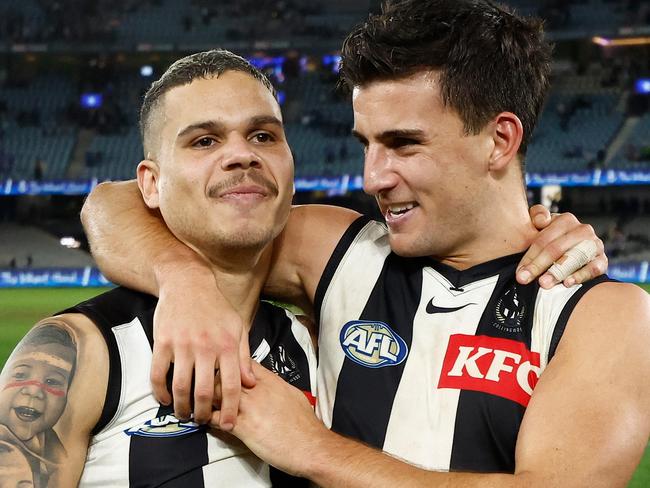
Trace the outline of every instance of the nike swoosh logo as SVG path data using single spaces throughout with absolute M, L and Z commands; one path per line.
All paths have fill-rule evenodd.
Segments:
M 476 303 L 470 303 L 463 305 L 459 307 L 439 307 L 433 304 L 434 296 L 426 306 L 426 311 L 428 314 L 445 313 L 451 313 L 462 309 L 470 305 L 476 305 Z

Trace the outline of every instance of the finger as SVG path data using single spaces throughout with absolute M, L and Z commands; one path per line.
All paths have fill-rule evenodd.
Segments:
M 576 282 L 573 280 L 568 280 L 569 277 L 578 270 L 588 267 L 588 269 L 597 269 L 595 268 L 589 268 L 588 265 L 596 256 L 599 250 L 597 243 L 592 240 L 587 239 L 580 242 L 567 251 L 562 257 L 554 262 L 548 271 L 538 280 L 541 287 L 547 289 L 563 281 L 566 286 L 570 286 Z M 604 259 L 604 254 L 599 255 Z M 587 279 L 594 277 L 589 275 Z
M 240 342 L 239 352 L 241 383 L 244 386 L 250 388 L 254 387 L 256 382 L 255 376 L 252 369 L 252 362 L 255 362 L 251 357 L 250 348 L 248 338 L 248 334 L 243 333 Z
M 210 421 L 209 422 L 209 426 L 212 428 L 220 429 L 221 412 L 218 410 L 214 410 L 211 415 Z
M 529 208 L 529 213 L 531 220 L 537 229 L 541 230 L 547 227 L 551 222 L 551 215 L 549 210 L 545 206 L 540 204 L 537 204 Z
M 214 391 L 215 375 L 215 367 L 216 355 L 205 354 L 201 357 L 197 358 L 194 370 L 194 421 L 200 424 L 206 423 L 210 420 L 212 409 Z
M 170 347 L 164 341 L 155 341 L 153 347 L 153 353 L 150 374 L 150 379 L 152 386 L 154 396 L 162 405 L 169 405 L 172 400 L 171 395 L 167 388 L 167 376 L 170 364 L 173 359 Z
M 174 364 L 174 368 L 172 386 L 172 390 L 175 416 L 180 420 L 187 420 L 190 418 L 191 408 L 190 398 L 192 385 L 192 376 L 194 368 L 194 361 L 187 355 L 177 356 Z
M 221 409 L 220 428 L 227 431 L 231 430 L 234 425 L 238 411 L 240 392 L 241 394 L 241 379 L 238 353 L 238 349 L 233 347 L 224 349 L 221 354 L 219 363 L 221 387 Z
M 564 286 L 571 286 L 574 284 L 580 284 L 606 273 L 608 265 L 608 259 L 604 254 L 598 256 L 586 266 L 577 271 L 564 280 Z
M 532 244 L 519 263 L 517 270 L 517 281 L 525 285 L 546 271 L 554 261 L 559 259 L 572 247 L 584 240 L 594 240 L 599 250 L 602 243 L 596 236 L 592 227 L 587 224 L 579 224 L 576 218 L 571 214 L 561 214 L 553 219 L 553 225 L 539 232 Z

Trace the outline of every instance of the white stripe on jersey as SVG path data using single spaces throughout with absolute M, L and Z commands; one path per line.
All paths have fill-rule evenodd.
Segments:
M 564 306 L 568 301 L 583 285 L 577 285 L 569 288 L 559 285 L 547 290 L 540 289 L 535 304 L 535 310 L 531 341 L 531 351 L 540 352 L 541 367 L 542 371 L 546 368 L 548 360 L 548 355 L 555 324 L 556 324 Z
M 79 483 L 79 487 L 129 486 L 129 439 L 123 432 L 125 428 L 140 424 L 155 417 L 159 406 L 153 397 L 149 378 L 152 353 L 149 343 L 139 320 L 135 317 L 131 322 L 113 327 L 112 331 L 115 336 L 120 352 L 120 361 L 123 374 L 118 408 L 114 417 L 101 432 L 91 438 L 83 473 Z M 116 446 L 112 449 L 106 449 L 106 445 Z
M 450 283 L 441 275 L 430 268 L 424 268 L 421 300 L 414 319 L 413 336 L 410 353 L 394 401 L 384 444 L 384 451 L 399 456 L 408 451 L 409 462 L 431 470 L 449 470 L 455 424 L 447 419 L 455 417 L 460 391 L 456 389 L 441 389 L 437 388 L 448 343 L 447 338 L 452 334 L 474 334 L 484 309 L 484 305 L 489 300 L 497 281 L 496 276 L 472 283 L 464 287 L 464 292 L 450 290 Z M 458 307 L 472 303 L 477 305 L 470 305 L 463 309 L 463 323 L 459 324 L 457 313 L 442 313 L 433 315 L 426 313 L 426 306 L 433 296 L 436 305 L 442 307 Z
M 319 333 L 319 350 L 328 350 L 327 363 L 319 363 L 317 385 L 317 414 L 328 428 L 331 428 L 337 381 L 345 356 L 340 346 L 337 333 L 328 329 L 333 326 L 339 328 L 348 321 L 357 318 L 361 313 L 381 272 L 381 266 L 375 266 L 369 263 L 382 263 L 391 251 L 385 226 L 375 221 L 368 223 L 356 237 L 353 243 L 341 262 L 324 297 L 320 312 L 321 322 Z M 364 280 L 357 280 L 362 275 Z

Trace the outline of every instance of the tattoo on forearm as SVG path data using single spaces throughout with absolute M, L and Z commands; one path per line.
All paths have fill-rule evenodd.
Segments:
M 39 325 L 29 332 L 16 348 L 0 374 L 0 480 L 21 487 L 44 487 L 59 465 L 65 461 L 66 451 L 56 431 L 57 424 L 67 405 L 68 393 L 75 371 L 77 360 L 77 345 L 72 332 L 62 323 L 51 322 Z

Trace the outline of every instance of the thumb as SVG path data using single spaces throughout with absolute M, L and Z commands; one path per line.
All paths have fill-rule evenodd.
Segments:
M 551 215 L 549 210 L 544 206 L 540 204 L 536 204 L 529 209 L 529 213 L 531 220 L 537 229 L 541 230 L 548 226 L 551 222 Z

